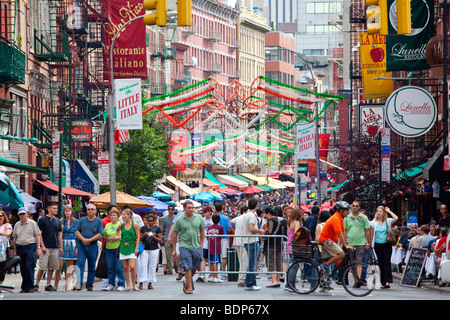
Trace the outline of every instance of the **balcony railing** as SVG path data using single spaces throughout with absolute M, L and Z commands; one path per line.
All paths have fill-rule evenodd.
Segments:
M 4 38 L 0 37 L 0 83 L 19 84 L 25 84 L 25 53 L 13 44 Z

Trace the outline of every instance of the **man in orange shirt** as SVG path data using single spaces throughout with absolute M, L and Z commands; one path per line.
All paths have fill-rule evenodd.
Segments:
M 337 244 L 338 240 L 341 245 L 349 249 L 353 247 L 347 243 L 343 218 L 347 216 L 351 207 L 346 201 L 338 201 L 335 206 L 335 214 L 328 219 L 325 224 L 319 237 L 319 241 L 322 245 L 324 253 L 332 258 L 319 265 L 319 269 L 327 274 L 328 266 L 344 258 L 345 254 L 340 245 Z

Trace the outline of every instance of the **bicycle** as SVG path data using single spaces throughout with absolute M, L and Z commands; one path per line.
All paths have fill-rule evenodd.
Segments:
M 344 247 L 345 256 L 340 264 L 329 274 L 321 271 L 318 267 L 322 262 L 329 259 L 329 257 L 324 258 L 320 256 L 319 249 L 320 243 L 312 241 L 310 245 L 301 245 L 291 244 L 294 259 L 294 263 L 290 265 L 287 272 L 288 284 L 293 291 L 299 294 L 308 294 L 314 292 L 319 286 L 326 291 L 331 290 L 330 284 L 335 276 L 339 275 L 339 280 L 336 284 L 342 284 L 345 290 L 350 294 L 356 297 L 362 297 L 368 295 L 375 289 L 376 279 L 376 266 L 372 264 L 359 263 L 352 260 L 348 252 Z M 314 253 L 318 253 L 318 258 L 313 257 Z M 360 272 L 362 276 L 358 276 Z
M 5 272 L 10 268 L 14 267 L 18 265 L 20 261 L 20 257 L 16 256 L 9 259 L 8 260 L 5 266 L 0 272 Z M 0 293 L 3 291 L 7 291 L 11 293 L 13 293 L 13 290 L 16 288 L 13 286 L 9 286 L 1 284 L 0 285 Z

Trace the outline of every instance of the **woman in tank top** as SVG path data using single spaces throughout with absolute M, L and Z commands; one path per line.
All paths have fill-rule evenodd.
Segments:
M 124 209 L 122 212 L 123 223 L 117 228 L 116 233 L 121 235 L 121 239 L 119 253 L 120 253 L 119 258 L 123 263 L 126 286 L 126 291 L 130 290 L 132 283 L 134 291 L 139 291 L 139 289 L 136 285 L 136 261 L 138 254 L 138 245 L 140 241 L 140 234 L 138 225 L 134 223 L 132 216 L 133 212 L 129 209 Z M 131 285 L 130 282 L 130 273 L 131 275 Z

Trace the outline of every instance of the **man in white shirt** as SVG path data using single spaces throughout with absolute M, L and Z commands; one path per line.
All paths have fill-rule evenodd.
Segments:
M 243 237 L 244 245 L 247 252 L 248 258 L 248 272 L 252 272 L 246 275 L 245 282 L 245 290 L 250 291 L 257 291 L 261 289 L 256 286 L 256 267 L 257 259 L 260 252 L 259 237 L 252 236 L 255 235 L 264 235 L 265 231 L 257 228 L 258 223 L 256 211 L 257 207 L 257 200 L 253 198 L 248 201 L 248 205 L 249 209 L 245 215 L 243 220 L 244 228 L 243 226 L 244 235 L 252 235 L 251 237 Z
M 235 218 L 231 221 L 234 225 L 235 231 L 235 235 L 233 245 L 236 250 L 238 256 L 239 266 L 239 271 L 241 272 L 238 277 L 237 287 L 245 287 L 245 278 L 246 276 L 244 272 L 246 272 L 248 268 L 248 259 L 247 252 L 244 246 L 244 240 L 242 236 L 245 234 L 245 226 L 244 222 L 245 216 L 245 212 L 239 216 Z

